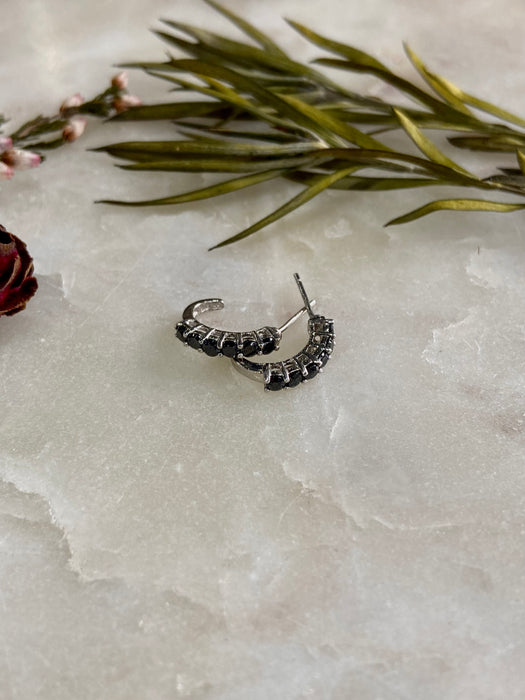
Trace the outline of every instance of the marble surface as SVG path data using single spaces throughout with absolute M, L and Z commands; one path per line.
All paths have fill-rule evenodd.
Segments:
M 294 185 L 265 185 L 241 195 L 170 210 L 130 211 L 92 204 L 100 196 L 160 196 L 207 182 L 202 176 L 132 176 L 116 169 L 108 157 L 85 150 L 132 134 L 134 129 L 93 124 L 84 139 L 51 155 L 47 163 L 0 186 L 1 223 L 28 242 L 41 286 L 24 313 L 0 320 L 0 697 L 4 700 L 296 700 L 517 700 L 525 697 L 525 520 L 524 516 L 525 376 L 525 236 L 523 215 L 442 214 L 400 228 L 383 229 L 383 222 L 433 197 L 430 192 L 330 194 L 239 245 L 209 253 L 207 249 L 296 192 Z M 286 15 L 365 48 L 412 77 L 400 43 L 406 38 L 433 68 L 474 93 L 525 114 L 525 7 L 520 0 L 437 0 L 433 3 L 342 0 L 229 1 L 227 5 L 268 30 L 285 48 L 306 59 L 317 54 L 280 19 Z M 148 30 L 162 15 L 227 31 L 227 22 L 196 1 L 30 0 L 10 5 L 0 28 L 1 109 L 18 121 L 53 109 L 70 93 L 96 94 L 122 60 L 162 58 L 163 47 Z M 223 296 L 228 306 L 211 319 L 239 329 L 284 319 L 300 305 L 291 274 L 299 270 L 320 311 L 337 319 L 338 349 L 322 377 L 295 391 L 267 394 L 222 362 L 184 349 L 173 337 L 173 326 L 187 302 L 207 296 Z M 137 74 L 130 87 L 148 101 L 164 98 L 164 87 Z M 304 326 L 290 334 L 282 351 L 292 353 L 303 344 Z M 386 94 L 371 76 L 355 79 L 373 94 Z M 473 155 L 462 160 L 484 171 Z M 497 156 L 494 167 L 511 161 Z

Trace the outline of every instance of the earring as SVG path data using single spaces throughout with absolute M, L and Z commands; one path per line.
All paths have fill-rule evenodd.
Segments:
M 268 354 L 279 348 L 283 332 L 300 318 L 308 310 L 305 306 L 280 327 L 266 326 L 256 330 L 243 332 L 226 331 L 217 329 L 202 323 L 195 317 L 199 314 L 224 308 L 224 303 L 222 299 L 204 299 L 191 304 L 184 309 L 182 321 L 178 322 L 175 328 L 177 338 L 190 347 L 204 352 L 209 356 L 224 356 L 234 359 L 248 357 L 258 354 Z
M 234 367 L 254 380 L 263 381 L 265 390 L 275 391 L 296 386 L 302 382 L 311 379 L 319 373 L 329 360 L 335 343 L 334 328 L 333 320 L 314 314 L 311 307 L 312 303 L 308 298 L 298 274 L 294 273 L 294 277 L 309 315 L 308 326 L 308 342 L 302 350 L 291 358 L 283 361 L 260 364 L 243 358 L 233 360 Z

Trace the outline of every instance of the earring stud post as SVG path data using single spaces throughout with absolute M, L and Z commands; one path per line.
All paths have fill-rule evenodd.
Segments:
M 306 306 L 297 312 L 289 319 L 282 325 L 278 329 L 282 334 L 286 330 L 298 320 L 302 317 L 304 313 L 310 313 Z M 314 306 L 316 304 L 316 300 L 314 299 L 310 302 L 310 306 Z
M 294 273 L 294 278 L 296 282 L 305 305 L 305 307 L 310 317 L 313 318 L 314 316 L 311 306 L 312 305 L 307 295 L 302 282 L 298 273 Z

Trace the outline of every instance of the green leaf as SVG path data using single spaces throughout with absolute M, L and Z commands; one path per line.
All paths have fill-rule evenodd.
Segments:
M 399 177 L 395 178 L 363 177 L 348 176 L 332 184 L 329 188 L 340 190 L 379 191 L 383 191 L 414 188 L 428 186 L 447 185 L 452 183 L 431 178 L 421 178 Z M 319 174 L 302 171 L 287 171 L 284 176 L 287 179 L 305 184 L 312 184 L 319 181 L 323 176 Z M 360 169 L 356 167 L 355 170 Z
M 413 165 L 417 167 L 418 172 L 459 183 L 471 186 L 480 186 L 480 180 L 466 175 L 445 165 L 405 153 L 372 151 L 367 151 L 363 149 L 328 149 L 322 153 L 327 156 L 332 155 L 336 158 L 347 160 L 360 161 L 374 163 L 373 167 L 382 169 L 385 165 L 384 161 L 388 159 L 399 162 Z
M 406 214 L 389 221 L 385 226 L 397 225 L 410 222 L 434 212 L 443 210 L 466 211 L 480 211 L 504 213 L 525 209 L 525 204 L 519 203 L 507 203 L 492 201 L 473 199 L 448 199 L 444 200 L 436 200 Z
M 136 121 L 159 120 L 173 120 L 190 117 L 194 117 L 217 116 L 224 112 L 225 107 L 216 101 L 193 101 L 189 102 L 181 102 L 160 104 L 144 105 L 131 108 L 112 117 L 109 121 Z
M 261 170 L 303 167 L 312 162 L 312 158 L 306 157 L 252 160 L 248 159 L 209 158 L 201 157 L 194 158 L 189 157 L 185 159 L 152 161 L 120 165 L 118 167 L 125 170 L 138 171 L 194 172 L 256 172 Z
M 313 198 L 329 187 L 331 184 L 353 172 L 354 168 L 346 168 L 335 173 L 331 173 L 305 189 L 271 214 L 265 217 L 239 233 L 223 241 L 209 249 L 211 250 L 225 246 L 238 241 L 265 227 L 288 214 Z
M 469 177 L 474 178 L 474 176 L 449 158 L 437 148 L 433 142 L 413 123 L 402 110 L 393 109 L 403 128 L 419 149 L 432 161 L 447 167 Z
M 506 191 L 520 194 L 525 196 L 525 175 L 521 174 L 521 172 L 518 168 L 516 174 L 493 175 L 485 179 L 484 181 L 492 184 L 504 186 L 497 188 Z
M 310 133 L 316 134 L 330 145 L 340 145 L 331 130 L 318 123 L 311 117 L 271 91 L 263 87 L 256 82 L 245 77 L 234 71 L 218 65 L 214 65 L 191 59 L 174 60 L 174 66 L 198 75 L 226 82 L 231 84 L 241 91 L 251 95 L 266 107 L 273 107 L 280 116 L 291 120 L 293 124 Z
M 446 88 L 458 99 L 462 102 L 470 105 L 480 110 L 495 116 L 500 119 L 525 128 L 525 119 L 506 110 L 502 109 L 491 103 L 480 99 L 465 92 L 458 88 L 449 81 L 443 78 L 436 77 L 437 80 L 443 83 Z
M 515 176 L 520 176 L 521 172 L 520 168 L 506 168 L 502 167 L 497 169 L 508 175 Z
M 176 140 L 174 141 L 134 141 L 117 143 L 93 149 L 98 152 L 105 152 L 115 157 L 143 162 L 165 160 L 174 160 L 180 157 L 184 159 L 190 156 L 200 157 L 223 156 L 229 159 L 241 158 L 248 161 L 254 161 L 258 159 L 281 158 L 292 155 L 311 155 L 313 151 L 320 150 L 321 146 L 316 143 L 303 142 L 274 145 L 262 143 L 257 144 L 237 142 L 228 142 L 224 143 L 208 141 L 204 142 L 193 140 Z
M 434 91 L 454 108 L 470 117 L 475 117 L 472 113 L 463 103 L 457 95 L 458 89 L 443 78 L 429 71 L 419 57 L 410 48 L 405 42 L 404 45 L 405 51 L 411 62 L 421 76 Z M 452 91 L 449 86 L 455 88 Z
M 170 45 L 179 49 L 185 53 L 198 59 L 209 62 L 224 62 L 224 57 L 216 50 L 211 49 L 200 42 L 190 42 L 179 37 L 159 30 L 151 30 L 156 36 Z M 171 58 L 168 66 L 159 68 L 158 70 L 167 71 L 173 71 L 172 61 L 176 59 Z M 239 60 L 239 62 L 249 66 L 251 63 Z
M 322 58 L 314 60 L 315 63 L 335 68 L 352 71 L 372 73 L 385 82 L 400 90 L 431 109 L 437 115 L 447 119 L 452 124 L 464 125 L 473 123 L 477 125 L 479 122 L 438 99 L 394 73 L 347 60 Z
M 349 142 L 365 149 L 390 150 L 384 144 L 347 123 L 343 122 L 312 105 L 309 105 L 297 98 L 287 95 L 282 98 L 293 106 L 300 112 L 308 118 Z
M 283 170 L 269 170 L 262 172 L 228 180 L 206 187 L 186 193 L 158 199 L 138 201 L 98 200 L 98 203 L 115 204 L 115 205 L 137 207 L 159 205 L 172 205 L 201 200 L 229 193 L 270 180 L 277 178 L 287 171 Z
M 268 141 L 275 144 L 295 142 L 294 137 L 289 134 L 282 133 L 274 129 L 270 131 L 253 131 L 239 128 L 235 129 L 229 129 L 218 126 L 203 125 L 182 121 L 177 122 L 179 133 L 185 133 L 189 134 L 190 130 L 197 133 L 201 132 L 215 139 L 227 140 L 232 139 L 245 139 L 257 141 Z
M 249 36 L 265 50 L 273 54 L 288 58 L 286 54 L 265 34 L 248 22 L 213 0 L 205 0 L 205 2 L 231 21 L 248 36 Z
M 415 166 L 411 169 L 406 169 L 406 172 L 417 172 L 447 180 L 469 186 L 483 187 L 483 182 L 477 178 L 464 174 L 443 164 L 424 159 L 420 157 L 409 154 L 390 151 L 384 151 L 350 148 L 329 148 L 311 154 L 312 162 L 323 161 L 328 168 L 338 161 L 345 161 L 357 164 L 366 164 L 378 169 L 392 169 L 392 161 Z
M 387 67 L 372 56 L 360 50 L 345 44 L 326 38 L 303 25 L 290 19 L 285 20 L 299 33 L 311 42 L 336 54 L 341 55 L 351 61 L 375 70 L 388 71 Z
M 170 82 L 178 84 L 200 93 L 213 97 L 219 101 L 217 105 L 221 105 L 221 102 L 230 104 L 250 114 L 264 122 L 289 130 L 311 135 L 312 129 L 302 128 L 293 121 L 287 121 L 270 112 L 264 105 L 264 100 L 260 101 L 262 106 L 259 106 L 234 91 L 223 86 L 221 91 L 195 84 L 173 76 L 165 76 L 154 73 L 150 74 L 162 78 Z M 244 79 L 244 77 L 237 74 L 240 79 Z M 269 91 L 265 91 L 272 95 L 274 94 Z M 202 63 L 200 62 L 192 61 L 192 63 Z M 202 77 L 198 72 L 197 77 Z M 228 73 L 232 72 L 225 69 Z
M 440 101 L 406 80 L 390 71 L 386 66 L 370 55 L 349 45 L 331 40 L 319 34 L 296 22 L 288 20 L 291 26 L 311 42 L 347 59 L 345 62 L 337 61 L 330 59 L 318 59 L 316 63 L 354 70 L 358 70 L 372 73 L 433 109 L 437 113 L 449 113 L 458 114 L 457 110 Z
M 268 71 L 268 75 L 274 75 L 277 79 L 294 77 L 309 81 L 313 85 L 320 86 L 331 92 L 351 99 L 357 104 L 374 108 L 388 113 L 391 109 L 378 98 L 364 96 L 347 90 L 332 81 L 324 74 L 304 64 L 295 61 L 285 56 L 281 56 L 255 47 L 225 39 L 219 36 L 208 33 L 202 35 L 202 30 L 185 24 L 172 22 L 170 26 L 176 27 L 180 30 L 189 33 L 195 38 L 199 38 L 199 43 L 190 43 L 168 34 L 162 33 L 157 33 L 161 38 L 208 63 L 234 68 L 239 73 L 242 66 L 251 66 L 258 70 Z
M 162 20 L 168 27 L 183 32 L 195 39 L 199 43 L 190 43 L 172 35 L 161 32 L 156 32 L 160 38 L 206 61 L 219 60 L 222 65 L 228 64 L 236 67 L 240 65 L 270 71 L 276 75 L 281 73 L 298 76 L 308 75 L 312 69 L 287 57 L 284 53 L 278 54 L 264 50 L 258 47 L 235 41 L 191 25 L 171 20 Z
M 466 149 L 478 151 L 497 152 L 514 152 L 518 148 L 525 146 L 525 135 L 518 135 L 496 134 L 494 135 L 481 135 L 449 137 L 447 141 L 456 147 Z
M 153 32 L 165 42 L 202 61 L 234 68 L 239 72 L 247 72 L 260 80 L 275 80 L 279 83 L 283 78 L 285 82 L 300 82 L 304 84 L 315 72 L 311 67 L 295 62 L 282 53 L 269 52 L 258 47 L 229 39 L 219 35 L 185 23 L 171 20 L 161 20 L 170 28 L 188 35 L 197 41 L 190 42 L 178 36 L 157 30 Z M 173 70 L 172 59 L 169 64 L 160 68 L 160 70 Z
M 42 150 L 52 150 L 62 146 L 66 143 L 65 139 L 61 135 L 57 138 L 55 138 L 48 141 L 28 142 L 24 143 L 24 148 L 31 150 L 36 150 L 38 153 Z
M 521 173 L 525 176 L 525 151 L 521 150 L 522 149 L 517 149 L 517 153 L 516 151 L 517 158 Z
M 356 124 L 366 124 L 381 127 L 378 129 L 367 133 L 371 135 L 399 128 L 399 122 L 392 110 L 395 108 L 400 109 L 416 124 L 421 128 L 437 130 L 472 131 L 472 125 L 461 125 L 455 122 L 452 123 L 447 119 L 430 112 L 393 106 L 390 114 L 367 112 L 351 109 L 353 108 L 333 107 L 330 105 L 318 104 L 318 108 L 342 121 L 349 122 Z

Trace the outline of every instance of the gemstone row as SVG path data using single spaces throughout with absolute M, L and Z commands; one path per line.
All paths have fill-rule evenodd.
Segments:
M 259 354 L 269 354 L 278 348 L 280 339 L 280 333 L 276 327 L 264 327 L 255 331 L 239 332 L 222 331 L 199 323 L 194 320 L 178 322 L 175 328 L 177 338 L 190 347 L 202 351 L 209 356 L 225 356 L 231 358 L 249 357 Z
M 263 366 L 265 389 L 271 391 L 277 391 L 282 389 L 295 387 L 302 382 L 312 379 L 319 373 L 329 360 L 335 344 L 334 326 L 332 320 L 316 316 L 309 320 L 309 342 L 303 350 L 292 358 L 282 362 L 267 363 Z

